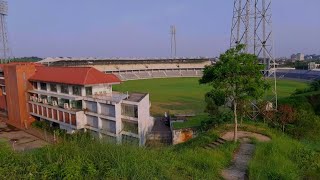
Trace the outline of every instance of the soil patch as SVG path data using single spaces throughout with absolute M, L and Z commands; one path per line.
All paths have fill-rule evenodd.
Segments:
M 246 138 L 253 138 L 257 139 L 257 140 L 262 142 L 266 142 L 271 140 L 271 138 L 265 135 L 260 134 L 251 132 L 243 131 L 238 131 L 238 139 L 241 139 L 239 140 Z M 226 133 L 220 138 L 222 138 L 228 141 L 232 141 L 234 136 L 234 132 L 232 131 L 230 131 Z

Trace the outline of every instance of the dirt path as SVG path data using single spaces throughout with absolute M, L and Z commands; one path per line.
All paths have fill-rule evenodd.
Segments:
M 235 155 L 232 165 L 227 169 L 225 169 L 222 173 L 222 177 L 227 180 L 229 180 L 248 179 L 246 173 L 249 163 L 250 160 L 253 155 L 255 149 L 255 145 L 247 143 L 242 143 L 240 146 L 239 150 Z
M 261 134 L 243 131 L 239 131 L 238 133 L 238 137 L 241 143 L 240 147 L 236 153 L 235 153 L 233 161 L 231 165 L 227 169 L 223 170 L 222 175 L 223 178 L 227 180 L 241 180 L 248 179 L 247 172 L 249 163 L 254 153 L 255 149 L 255 145 L 250 143 L 250 138 L 254 138 L 260 141 L 264 142 L 272 140 L 270 138 L 266 136 Z M 221 137 L 225 139 L 231 141 L 233 140 L 233 132 L 228 132 Z
M 42 147 L 48 144 L 48 143 L 38 138 L 23 131 L 12 127 L 8 127 L 4 122 L 0 120 L 0 141 L 2 141 L 3 140 L 8 142 L 13 149 L 13 150 L 18 151 L 26 151 L 37 148 Z
M 270 141 L 271 139 L 270 137 L 260 134 L 251 132 L 243 131 L 238 131 L 238 137 L 240 140 L 246 138 L 254 138 L 258 140 L 258 141 L 265 142 Z M 232 141 L 234 137 L 234 133 L 235 132 L 231 131 L 226 133 L 220 138 L 222 138 L 228 141 Z

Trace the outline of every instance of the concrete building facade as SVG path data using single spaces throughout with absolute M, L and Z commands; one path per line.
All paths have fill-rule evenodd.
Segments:
M 69 134 L 78 131 L 86 131 L 99 138 L 104 140 L 118 143 L 129 142 L 144 145 L 146 141 L 146 134 L 153 128 L 153 120 L 150 114 L 150 107 L 149 94 L 145 93 L 121 93 L 112 91 L 112 85 L 117 84 L 121 82 L 117 77 L 111 74 L 105 74 L 93 68 L 87 67 L 45 67 L 29 65 L 25 68 L 30 69 L 30 73 L 26 76 L 22 75 L 24 81 L 16 83 L 26 88 L 21 89 L 20 98 L 26 101 L 22 101 L 18 111 L 31 119 L 30 123 L 36 120 L 49 122 L 52 126 L 56 126 L 67 131 Z M 6 86 L 7 92 L 10 91 L 9 95 L 18 93 L 12 86 Z M 8 113 L 10 119 L 10 116 L 14 117 L 14 122 L 18 121 L 22 123 L 21 117 L 15 117 L 12 113 Z M 8 106 L 8 112 L 15 107 Z M 8 78 L 17 78 L 12 75 Z M 7 77 L 5 72 L 5 79 L 7 83 Z M 20 64 L 15 66 L 21 68 Z M 11 124 L 16 126 L 15 122 Z M 27 86 L 22 85 L 27 83 Z M 23 126 L 18 127 L 23 129 Z
M 291 57 L 291 59 L 293 62 L 298 61 L 304 61 L 305 59 L 305 55 L 301 53 L 296 53 L 298 54 L 293 54 Z

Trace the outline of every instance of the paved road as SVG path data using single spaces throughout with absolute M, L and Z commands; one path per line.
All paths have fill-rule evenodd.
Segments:
M 0 120 L 0 140 L 3 140 L 8 142 L 12 148 L 16 151 L 26 151 L 41 147 L 42 147 L 48 144 L 48 143 L 36 137 L 18 129 L 13 127 L 9 127 L 5 124 L 3 120 Z

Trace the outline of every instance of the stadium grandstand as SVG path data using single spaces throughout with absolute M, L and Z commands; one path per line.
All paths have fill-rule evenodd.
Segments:
M 299 80 L 308 81 L 316 80 L 320 79 L 320 69 L 306 70 L 298 70 L 294 68 L 278 68 L 276 72 L 277 72 L 276 74 L 279 79 L 295 79 Z
M 156 78 L 179 77 L 198 77 L 202 76 L 202 72 L 205 66 L 215 64 L 215 58 L 201 57 L 183 58 L 75 58 L 67 57 L 65 58 L 62 57 L 58 58 L 47 58 L 38 62 L 47 66 L 80 66 L 93 67 L 103 72 L 108 73 L 112 73 L 119 77 L 123 81 L 129 80 L 148 79 Z
M 180 77 L 201 77 L 203 73 L 202 72 L 205 66 L 215 64 L 217 58 L 201 57 L 196 57 L 188 58 L 184 57 L 180 58 L 91 58 L 80 58 L 62 57 L 57 58 L 47 58 L 38 62 L 47 66 L 72 66 L 70 67 L 78 66 L 93 67 L 105 73 L 110 73 L 114 74 L 122 80 L 124 81 L 129 80 L 148 79 L 157 78 Z M 320 79 L 320 69 L 306 70 L 299 70 L 292 68 L 277 68 L 277 78 L 282 79 L 293 79 L 307 81 L 311 81 L 316 79 Z

